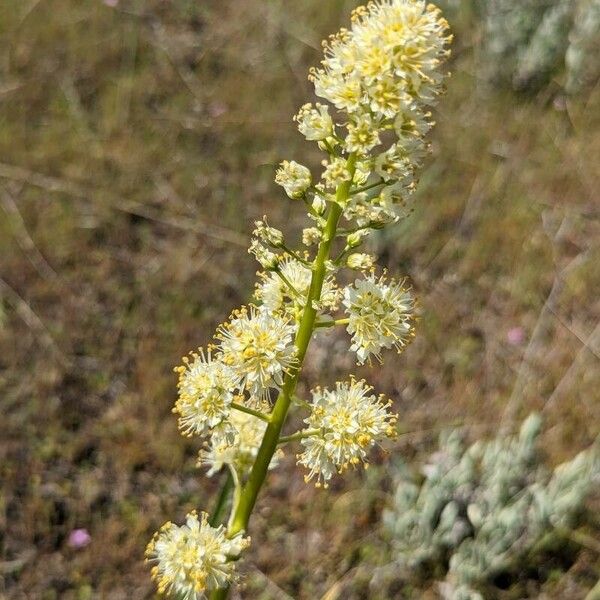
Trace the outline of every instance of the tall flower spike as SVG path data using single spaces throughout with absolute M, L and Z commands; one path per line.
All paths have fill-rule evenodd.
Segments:
M 172 592 L 185 600 L 201 600 L 211 591 L 211 598 L 226 599 L 226 589 L 234 578 L 234 560 L 248 541 L 243 535 L 270 467 L 275 466 L 279 444 L 301 440 L 303 450 L 296 458 L 307 470 L 306 479 L 326 486 L 334 474 L 367 462 L 369 449 L 394 433 L 397 417 L 390 411 L 390 402 L 374 394 L 370 386 L 353 378 L 331 389 L 315 389 L 303 431 L 282 435 L 288 411 L 296 405 L 295 392 L 314 333 L 346 324 L 360 364 L 390 347 L 403 348 L 412 336 L 414 301 L 402 282 L 374 277 L 374 257 L 359 250 L 369 234 L 404 217 L 416 183 L 415 174 L 427 149 L 425 135 L 432 124 L 430 108 L 442 90 L 444 76 L 440 68 L 448 55 L 446 47 L 451 38 L 438 9 L 422 0 L 374 0 L 354 11 L 350 28 L 341 30 L 324 44 L 324 60 L 309 73 L 316 95 L 328 103 L 304 104 L 294 118 L 300 133 L 324 152 L 320 174 L 295 161 L 282 161 L 274 179 L 299 206 L 306 206 L 310 223 L 302 232 L 303 249 L 295 249 L 282 231 L 268 224 L 267 219 L 257 222 L 250 250 L 262 267 L 254 298 L 262 305 L 239 309 L 217 330 L 214 357 L 200 353 L 180 366 L 179 398 L 175 407 L 183 432 L 208 434 L 198 461 L 211 475 L 227 465 L 232 476 L 234 489 L 228 528 L 209 526 L 205 514 L 199 519 L 193 512 L 181 528 L 168 524 L 153 538 L 147 555 L 157 563 L 152 571 L 160 592 Z M 344 267 L 362 272 L 359 279 L 341 291 L 336 284 L 336 274 Z M 223 488 L 216 513 L 221 514 L 229 486 Z M 342 299 L 346 318 L 335 318 Z M 269 398 L 274 389 L 278 390 L 272 411 Z
M 308 468 L 310 472 L 304 477 L 307 482 L 316 477 L 318 486 L 327 481 L 337 472 L 342 472 L 350 466 L 366 463 L 368 450 L 377 442 L 385 438 L 394 436 L 397 417 L 389 409 L 391 402 L 385 402 L 382 397 L 371 394 L 372 388 L 363 381 L 352 379 L 348 382 L 337 383 L 334 391 L 318 388 L 312 392 L 313 396 L 310 415 L 305 421 L 308 427 L 307 436 L 301 441 L 305 451 L 298 456 L 298 463 Z
M 253 306 L 235 311 L 229 321 L 219 327 L 216 337 L 220 342 L 223 362 L 232 368 L 240 380 L 240 391 L 247 391 L 250 395 L 250 402 L 255 404 L 268 398 L 270 388 L 280 388 L 284 376 L 295 362 L 295 348 L 293 344 L 295 325 L 278 315 Z
M 212 527 L 208 524 L 208 515 L 204 513 L 199 517 L 195 511 L 188 514 L 184 525 L 178 526 L 168 522 L 156 533 L 146 549 L 147 560 L 156 563 L 152 569 L 152 577 L 156 581 L 159 594 L 167 593 L 188 600 L 205 600 L 207 592 L 228 586 L 235 579 L 235 563 L 228 558 L 238 556 L 250 543 L 250 538 L 244 537 L 240 534 L 230 539 L 226 537 L 226 530 L 224 526 Z
M 410 292 L 402 283 L 387 279 L 383 276 L 377 279 L 373 273 L 363 279 L 357 279 L 354 284 L 345 288 L 343 301 L 349 320 L 347 330 L 352 336 L 352 349 L 357 353 L 358 361 L 362 365 L 372 354 L 381 362 L 381 349 L 395 347 L 400 353 L 414 336 L 414 301 Z

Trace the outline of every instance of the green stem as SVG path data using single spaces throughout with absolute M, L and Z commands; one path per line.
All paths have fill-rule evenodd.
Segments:
M 367 191 L 375 187 L 386 184 L 385 180 L 382 179 L 378 181 L 356 189 L 352 191 L 349 195 L 352 196 L 362 192 Z
M 316 328 L 327 328 L 335 326 L 343 325 L 347 325 L 349 322 L 349 318 L 342 318 L 344 319 L 340 319 L 328 321 L 324 321 L 316 322 L 315 325 Z
M 275 272 L 292 293 L 294 296 L 302 298 L 300 293 L 293 285 L 283 273 L 282 274 L 280 270 L 275 270 Z
M 213 527 L 217 527 L 221 522 L 223 518 L 227 502 L 234 485 L 232 474 L 228 471 L 226 479 L 221 490 L 214 508 L 209 519 L 209 524 Z
M 271 419 L 269 415 L 261 412 L 239 404 L 235 402 L 231 402 L 231 408 L 232 408 L 245 413 L 256 417 L 268 423 L 269 423 Z
M 269 423 L 247 482 L 243 488 L 228 531 L 230 537 L 247 529 L 249 520 L 260 490 L 264 482 L 273 455 L 276 451 L 282 429 L 285 421 L 301 370 L 304 358 L 313 333 L 317 312 L 312 304 L 320 299 L 326 272 L 326 265 L 335 236 L 337 225 L 342 213 L 342 206 L 348 197 L 351 182 L 349 181 L 339 186 L 336 196 L 336 203 L 332 203 L 323 235 L 314 264 L 309 291 L 296 336 L 297 360 L 295 367 L 286 376 L 281 390 L 274 406 Z M 348 168 L 353 174 L 356 157 L 351 154 L 348 160 Z
M 302 257 L 296 252 L 287 247 L 285 244 L 281 244 L 281 249 L 298 261 L 306 266 L 310 266 L 310 262 L 305 259 Z
M 316 435 L 321 432 L 321 429 L 311 429 L 299 431 L 293 434 L 285 436 L 281 436 L 279 440 L 279 444 L 282 444 L 299 440 L 312 436 Z

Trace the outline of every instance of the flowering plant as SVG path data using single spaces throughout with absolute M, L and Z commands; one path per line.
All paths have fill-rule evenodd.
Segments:
M 177 368 L 179 396 L 174 408 L 183 434 L 205 439 L 198 461 L 211 475 L 226 466 L 234 493 L 228 526 L 220 525 L 220 510 L 214 515 L 190 513 L 184 526 L 166 525 L 154 537 L 146 550 L 160 591 L 191 599 L 225 598 L 235 577 L 235 561 L 250 542 L 246 534 L 251 514 L 269 469 L 276 465 L 280 446 L 299 441 L 298 464 L 306 469 L 305 479 L 325 488 L 333 475 L 368 461 L 369 448 L 394 435 L 396 419 L 390 401 L 374 394 L 367 382 L 352 377 L 331 389 L 315 388 L 308 403 L 294 396 L 310 341 L 316 332 L 345 325 L 359 365 L 381 357 L 382 350 L 394 348 L 401 352 L 413 337 L 414 299 L 404 281 L 376 273 L 374 256 L 356 251 L 372 232 L 396 222 L 406 213 L 405 205 L 415 186 L 415 174 L 427 149 L 424 137 L 432 125 L 429 109 L 441 92 L 444 75 L 439 69 L 448 57 L 451 37 L 439 9 L 420 0 L 379 0 L 354 10 L 350 29 L 342 29 L 323 44 L 325 55 L 320 67 L 309 72 L 317 96 L 329 103 L 304 104 L 294 118 L 301 133 L 324 153 L 323 170 L 317 179 L 305 165 L 283 160 L 274 178 L 290 199 L 306 208 L 311 225 L 303 230 L 301 249 L 292 249 L 282 232 L 264 220 L 257 222 L 250 250 L 261 266 L 254 304 L 238 309 L 217 330 L 214 344 L 183 359 L 183 365 Z M 308 410 L 302 430 L 282 436 L 286 418 L 291 408 Z M 357 273 L 354 282 L 341 287 L 340 272 L 346 268 Z

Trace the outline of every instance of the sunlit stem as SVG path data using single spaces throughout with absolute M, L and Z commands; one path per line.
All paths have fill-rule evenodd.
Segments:
M 353 190 L 348 194 L 351 196 L 364 192 L 379 186 L 384 185 L 386 184 L 385 180 L 381 179 L 380 180 L 371 184 Z
M 340 325 L 346 325 L 350 322 L 348 318 L 344 318 L 342 319 L 333 320 L 327 321 L 319 321 L 315 323 L 315 327 L 320 328 L 327 328 Z
M 239 404 L 235 402 L 231 402 L 231 407 L 237 410 L 253 416 L 262 420 L 268 423 L 270 422 L 271 418 L 270 416 L 262 412 Z
M 234 486 L 234 482 L 231 471 L 228 471 L 227 477 L 221 489 L 219 496 L 209 519 L 209 522 L 212 527 L 217 527 L 222 522 L 229 497 Z
M 287 247 L 285 244 L 282 244 L 281 247 L 285 252 L 291 256 L 296 260 L 307 266 L 309 266 L 311 263 L 302 257 L 296 252 Z
M 274 271 L 292 293 L 295 297 L 302 298 L 302 296 L 300 292 L 296 289 L 286 276 L 279 270 Z
M 287 443 L 299 440 L 319 434 L 322 431 L 319 429 L 306 429 L 308 430 L 303 430 L 290 435 L 285 436 L 281 436 L 279 440 L 279 444 Z

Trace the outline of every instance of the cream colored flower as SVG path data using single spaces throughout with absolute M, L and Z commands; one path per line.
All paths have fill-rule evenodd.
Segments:
M 332 119 L 328 111 L 328 106 L 318 103 L 314 106 L 308 103 L 301 107 L 298 113 L 294 118 L 298 125 L 298 130 L 304 135 L 307 140 L 316 141 L 324 140 L 332 136 L 334 132 L 334 127 Z
M 295 199 L 301 197 L 310 186 L 312 180 L 310 170 L 306 167 L 294 161 L 283 161 L 276 173 L 275 182 L 283 187 L 290 198 Z
M 229 419 L 229 423 L 235 435 L 231 436 L 217 431 L 212 435 L 205 449 L 199 452 L 198 466 L 209 466 L 207 475 L 211 476 L 219 471 L 226 465 L 234 468 L 239 478 L 245 477 L 249 472 L 256 457 L 264 435 L 267 423 L 254 416 L 238 410 L 232 410 Z M 276 467 L 278 460 L 278 454 L 274 455 L 269 468 Z
M 219 356 L 214 360 L 210 351 L 206 353 L 200 348 L 198 353 L 191 353 L 191 357 L 184 357 L 182 366 L 178 366 L 175 370 L 179 375 L 178 386 L 178 398 L 173 409 L 179 416 L 179 427 L 184 435 L 205 434 L 215 427 L 224 424 L 226 429 L 231 404 L 234 399 L 233 391 L 239 381 L 235 371 L 221 361 Z
M 348 133 L 345 139 L 345 146 L 348 152 L 356 152 L 364 154 L 368 153 L 372 148 L 380 143 L 379 133 L 377 124 L 369 114 L 361 114 L 354 119 L 350 120 L 347 126 Z
M 373 256 L 368 254 L 362 253 L 351 253 L 347 258 L 346 263 L 349 268 L 357 270 L 366 270 L 370 269 L 374 266 L 375 260 Z
M 317 95 L 330 101 L 339 109 L 352 113 L 369 108 L 388 117 L 393 116 L 406 101 L 403 96 L 411 97 L 423 102 L 431 102 L 439 90 L 442 78 L 439 72 L 440 65 L 447 57 L 446 45 L 450 39 L 447 33 L 447 24 L 436 7 L 421 0 L 378 0 L 357 9 L 354 14 L 351 28 L 331 37 L 325 48 L 325 56 L 321 68 L 312 70 L 311 76 Z
M 234 312 L 230 320 L 219 327 L 216 337 L 220 342 L 220 348 L 223 362 L 234 370 L 240 381 L 240 391 L 250 393 L 250 403 L 256 403 L 269 397 L 270 389 L 282 386 L 284 376 L 296 362 L 295 354 L 296 350 L 293 342 L 295 327 L 290 321 L 269 311 L 252 306 L 248 309 L 244 307 Z
M 373 273 L 364 278 L 356 280 L 354 284 L 345 288 L 343 301 L 349 320 L 347 330 L 352 336 L 352 350 L 356 351 L 359 364 L 363 363 L 373 355 L 381 361 L 381 349 L 394 347 L 400 352 L 414 337 L 414 300 L 409 290 L 403 286 L 403 282 L 389 281 L 383 276 L 377 279 Z
M 367 462 L 368 450 L 380 440 L 395 435 L 395 424 L 398 417 L 389 410 L 391 403 L 371 393 L 373 389 L 363 381 L 352 379 L 348 382 L 338 382 L 334 391 L 318 388 L 312 392 L 311 415 L 305 420 L 307 437 L 302 440 L 304 450 L 298 457 L 298 463 L 306 467 L 309 471 L 305 478 L 307 482 L 316 477 L 318 486 L 327 481 L 337 472 L 342 472 L 350 466 Z
M 413 166 L 409 157 L 395 143 L 387 150 L 379 154 L 375 160 L 374 170 L 380 177 L 386 181 L 391 181 L 412 178 L 413 174 Z
M 309 268 L 295 259 L 290 257 L 283 260 L 279 267 L 279 272 L 283 278 L 274 272 L 258 274 L 262 280 L 257 286 L 255 297 L 261 301 L 263 306 L 270 311 L 292 310 L 296 302 L 300 307 L 304 306 L 311 282 L 312 272 Z M 340 292 L 331 276 L 324 280 L 320 301 L 316 302 L 318 306 L 333 309 L 337 308 L 340 297 Z M 292 285 L 293 291 L 289 288 L 286 281 Z
M 322 233 L 317 227 L 313 227 L 303 229 L 302 234 L 302 242 L 304 245 L 309 246 L 317 244 L 321 241 L 322 237 Z
M 350 171 L 347 166 L 347 161 L 343 158 L 335 157 L 327 161 L 323 161 L 322 163 L 325 169 L 322 175 L 322 179 L 326 187 L 335 190 L 338 186 L 347 181 L 351 180 L 352 177 Z
M 228 559 L 237 557 L 250 543 L 250 538 L 244 537 L 241 533 L 232 538 L 227 538 L 225 526 L 213 527 L 209 525 L 207 513 L 201 513 L 200 519 L 195 511 L 187 515 L 185 525 L 178 526 L 168 522 L 156 533 L 146 549 L 147 560 L 156 564 L 152 568 L 152 577 L 156 582 L 159 594 L 168 594 L 188 600 L 205 600 L 210 591 L 228 586 L 235 578 L 235 562 Z

